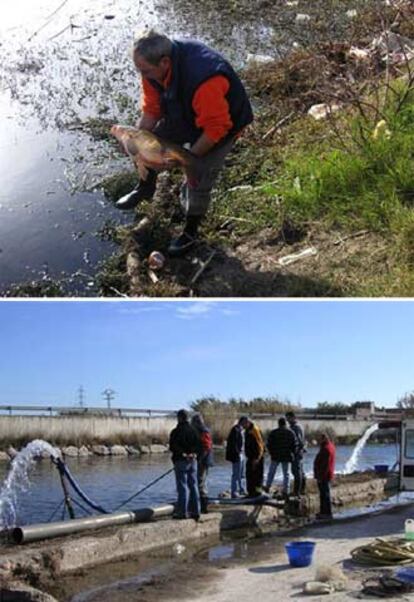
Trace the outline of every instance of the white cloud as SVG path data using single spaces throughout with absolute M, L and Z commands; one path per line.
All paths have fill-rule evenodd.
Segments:
M 121 304 L 123 305 L 119 310 L 119 314 L 130 315 L 135 315 L 144 313 L 164 311 L 169 307 L 165 304 L 158 304 L 155 302 L 145 303 L 138 301 L 133 302 L 128 302 Z
M 194 302 L 184 303 L 179 306 L 176 311 L 176 315 L 181 319 L 193 319 L 197 317 L 206 315 L 210 313 L 214 308 L 217 304 L 213 302 L 198 301 L 200 302 Z

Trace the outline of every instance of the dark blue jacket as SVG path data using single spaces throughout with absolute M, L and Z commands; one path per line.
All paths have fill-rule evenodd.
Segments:
M 229 434 L 226 445 L 226 460 L 233 463 L 239 461 L 242 453 L 244 453 L 244 443 L 243 430 L 241 426 L 237 424 L 238 425 L 233 426 Z
M 184 454 L 194 454 L 195 456 L 199 454 L 201 450 L 201 446 L 199 437 L 195 429 L 191 427 L 188 422 L 179 422 L 175 428 L 171 431 L 169 441 L 169 447 L 172 454 L 172 462 L 174 463 L 180 460 L 185 460 Z
M 176 130 L 182 132 L 184 140 L 193 144 L 204 131 L 196 127 L 194 111 L 192 107 L 193 96 L 200 85 L 212 77 L 219 75 L 225 76 L 230 81 L 230 87 L 226 97 L 228 103 L 233 126 L 228 135 L 234 135 L 254 120 L 252 110 L 245 90 L 239 78 L 229 63 L 217 52 L 201 43 L 191 40 L 187 41 L 173 41 L 172 60 L 172 77 L 170 85 L 165 90 L 156 80 L 148 80 L 151 84 L 160 94 L 162 112 L 167 121 L 173 124 Z
M 290 429 L 286 427 L 279 427 L 271 431 L 268 437 L 267 444 L 267 448 L 271 457 L 272 461 L 279 462 L 291 462 L 295 459 L 298 442 L 295 433 Z

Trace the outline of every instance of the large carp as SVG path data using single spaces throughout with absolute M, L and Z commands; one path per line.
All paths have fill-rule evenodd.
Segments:
M 196 173 L 197 162 L 200 160 L 182 147 L 178 145 L 162 139 L 148 130 L 138 129 L 134 127 L 121 125 L 113 125 L 110 132 L 122 145 L 135 164 L 141 179 L 146 180 L 148 173 L 148 168 L 157 169 L 168 169 L 177 165 L 181 167 L 186 174 L 191 177 Z

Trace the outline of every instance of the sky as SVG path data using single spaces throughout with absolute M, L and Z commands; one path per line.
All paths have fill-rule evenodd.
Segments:
M 49 405 L 78 405 L 78 386 L 84 386 L 84 405 L 105 407 L 102 391 L 109 387 L 117 393 L 111 407 L 167 409 L 187 408 L 192 401 L 206 395 L 213 395 L 223 400 L 235 397 L 277 396 L 304 407 L 313 407 L 323 401 L 351 403 L 371 399 L 379 406 L 392 407 L 405 393 L 414 389 L 413 372 L 414 344 L 414 301 L 91 301 L 21 301 L 0 302 L 0 404 Z

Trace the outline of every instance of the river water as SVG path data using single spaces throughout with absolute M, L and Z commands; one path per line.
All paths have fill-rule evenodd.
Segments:
M 146 455 L 139 457 L 121 457 L 68 459 L 67 463 L 72 474 L 86 494 L 94 501 L 100 504 L 107 510 L 114 510 L 126 499 L 171 468 L 169 453 L 159 455 Z M 47 522 L 62 500 L 62 491 L 57 470 L 49 460 L 43 460 L 36 463 L 29 476 L 31 485 L 28 490 L 18 496 L 16 512 L 16 524 Z M 175 483 L 173 473 L 171 473 L 121 509 L 124 510 L 166 503 L 175 499 Z M 357 465 L 358 470 L 372 469 L 375 464 L 387 464 L 391 466 L 397 461 L 397 448 L 393 445 L 374 445 L 364 446 Z M 211 470 L 209 476 L 209 496 L 214 497 L 225 490 L 229 491 L 231 466 L 225 459 L 222 452 L 215 452 L 215 465 Z M 343 470 L 353 451 L 353 446 L 338 446 L 336 469 L 338 473 Z M 318 448 L 310 448 L 305 458 L 305 471 L 311 474 L 313 461 Z M 0 471 L 0 477 L 3 482 L 9 467 L 2 465 Z M 62 509 L 58 510 L 52 520 L 62 520 Z M 85 516 L 85 511 L 75 506 L 77 516 Z M 281 474 L 276 477 L 276 482 L 280 482 Z

